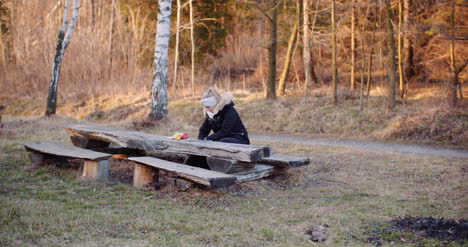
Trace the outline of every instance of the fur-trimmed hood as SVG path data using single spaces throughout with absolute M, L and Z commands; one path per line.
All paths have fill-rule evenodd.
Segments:
M 227 92 L 220 94 L 218 92 L 218 95 L 215 94 L 216 99 L 217 98 L 218 102 L 216 105 L 213 113 L 215 115 L 220 111 L 227 105 L 232 102 L 233 98 L 233 94 L 229 92 Z M 206 116 L 207 112 L 206 108 L 204 108 L 203 111 L 204 116 Z M 218 97 L 216 97 L 217 95 Z

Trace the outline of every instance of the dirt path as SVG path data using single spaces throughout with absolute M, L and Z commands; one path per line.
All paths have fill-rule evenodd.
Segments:
M 428 146 L 420 145 L 394 144 L 390 144 L 373 142 L 369 142 L 346 140 L 329 139 L 308 137 L 300 137 L 280 135 L 266 135 L 250 134 L 251 139 L 261 141 L 278 142 L 300 144 L 325 146 L 342 147 L 365 150 L 384 152 L 388 152 L 425 155 L 440 156 L 458 158 L 468 158 L 468 150 L 464 149 L 458 149 L 436 148 Z

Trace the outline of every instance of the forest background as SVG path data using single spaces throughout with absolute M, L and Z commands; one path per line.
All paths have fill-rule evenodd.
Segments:
M 344 138 L 393 139 L 468 147 L 468 113 L 462 87 L 468 76 L 466 72 L 467 7 L 462 0 L 337 1 L 312 0 L 296 1 L 278 1 L 274 8 L 269 1 L 200 0 L 192 2 L 192 12 L 187 1 L 173 1 L 168 78 L 169 112 L 169 126 L 175 125 L 172 130 L 186 129 L 193 130 L 202 120 L 197 100 L 202 92 L 210 86 L 216 86 L 222 91 L 233 91 L 242 116 L 250 130 L 257 132 L 337 136 Z M 81 0 L 78 22 L 63 60 L 58 93 L 58 114 L 98 121 L 130 120 L 136 128 L 154 124 L 145 121 L 148 112 L 152 82 L 157 12 L 157 0 Z M 64 1 L 16 0 L 0 0 L 0 95 L 3 115 L 43 115 L 58 31 L 62 23 Z M 264 99 L 268 94 L 271 64 L 268 50 L 273 43 L 277 45 L 274 85 L 274 95 Z M 393 73 L 396 93 L 395 107 L 389 107 L 389 83 Z M 271 34 L 273 8 L 277 11 L 277 34 L 275 42 Z M 334 63 L 333 40 L 336 33 L 336 62 Z M 332 2 L 337 5 L 334 12 L 336 23 L 332 22 Z M 181 24 L 177 29 L 178 16 Z M 179 29 L 180 42 L 176 37 Z M 333 63 L 337 72 L 335 77 Z

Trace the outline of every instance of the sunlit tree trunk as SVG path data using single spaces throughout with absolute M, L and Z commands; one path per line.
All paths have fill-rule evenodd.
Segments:
M 95 5 L 94 1 L 96 0 L 90 0 L 91 6 L 91 30 L 94 31 L 95 21 Z
M 403 39 L 404 37 L 403 47 L 404 51 L 403 55 L 405 58 L 403 69 L 404 67 L 404 76 L 406 83 L 410 82 L 412 78 L 415 74 L 414 65 L 414 54 L 412 38 L 411 38 L 409 26 L 410 22 L 410 9 L 413 7 L 412 0 L 403 0 L 403 30 L 404 34 Z
M 311 34 L 309 37 L 309 30 L 308 11 L 303 10 L 303 18 L 307 18 L 307 26 L 304 20 L 303 27 L 304 27 L 303 32 L 303 55 L 305 75 L 306 78 L 304 86 L 304 103 L 307 103 L 307 94 L 310 81 L 311 79 L 317 85 L 318 81 L 315 71 L 315 67 L 313 59 L 311 56 L 311 49 L 313 46 L 313 37 L 315 26 L 316 21 L 318 13 L 319 4 L 319 0 L 317 0 L 316 3 L 315 11 L 311 29 Z M 308 0 L 304 0 L 303 6 L 308 8 Z
M 365 16 L 365 20 L 362 25 L 361 35 L 360 44 L 361 58 L 360 77 L 361 84 L 360 87 L 360 110 L 364 109 L 363 108 L 364 87 L 365 83 L 364 77 L 365 67 L 365 51 L 364 47 L 365 31 L 367 19 L 369 14 L 370 4 L 367 7 Z
M 452 0 L 451 3 L 451 15 L 450 19 L 451 29 L 451 36 L 452 34 L 450 45 L 450 66 L 452 74 L 451 77 L 451 83 L 449 93 L 449 97 L 450 97 L 449 101 L 451 106 L 454 107 L 457 105 L 457 93 L 458 79 L 456 74 L 455 53 L 455 4 L 456 0 Z
M 404 10 L 403 9 L 403 0 L 399 0 L 398 3 L 399 15 L 398 36 L 398 65 L 399 91 L 399 95 L 403 100 L 405 97 L 405 81 L 403 65 L 403 40 L 404 42 L 403 36 L 404 38 L 403 29 L 404 24 L 403 21 L 404 21 L 403 14 Z
M 369 59 L 367 72 L 367 76 L 366 83 L 367 81 L 366 96 L 367 100 L 370 94 L 370 93 L 372 81 L 372 67 L 373 63 L 374 43 L 377 29 L 379 21 L 380 17 L 378 20 L 377 18 L 374 22 L 370 44 Z M 375 13 L 377 16 L 380 11 L 378 10 L 380 9 L 379 5 L 376 5 L 375 12 Z
M 356 0 L 352 0 L 351 22 L 351 68 L 350 83 L 351 89 L 355 90 L 355 76 L 356 58 L 356 53 L 355 34 L 355 28 L 356 22 L 355 24 L 356 16 Z
M 450 55 L 450 61 L 451 75 L 449 91 L 449 98 L 450 106 L 453 107 L 457 106 L 458 102 L 457 91 L 462 99 L 463 97 L 462 90 L 461 86 L 459 82 L 459 75 L 468 64 L 468 60 L 464 60 L 464 63 L 457 68 L 456 64 L 455 53 L 455 19 L 456 1 L 452 0 L 451 5 L 451 17 L 450 15 L 451 32 Z
M 336 105 L 338 104 L 337 89 L 338 72 L 337 69 L 337 52 L 336 31 L 336 1 L 332 0 L 331 13 L 332 36 L 332 86 L 333 100 L 333 104 Z
M 0 56 L 2 57 L 0 57 L 3 69 L 6 70 L 6 60 L 5 43 L 7 42 L 4 42 L 3 31 L 1 28 L 2 26 L 2 21 L 0 18 Z
M 194 28 L 193 8 L 193 0 L 189 0 L 190 18 L 190 22 L 191 42 L 191 80 L 192 92 L 192 96 L 196 95 L 195 94 L 195 47 Z
M 277 0 L 271 0 L 271 6 L 270 13 L 271 11 L 269 22 L 270 20 L 270 42 L 268 48 L 269 59 L 268 64 L 269 69 L 268 72 L 268 78 L 266 92 L 266 99 L 276 99 L 276 89 L 275 91 L 276 84 L 276 61 L 277 39 Z
M 174 69 L 173 82 L 172 89 L 175 90 L 177 83 L 178 77 L 179 63 L 179 59 L 180 39 L 180 34 L 181 14 L 181 8 L 182 8 L 181 4 L 181 0 L 177 0 L 177 7 L 176 26 L 176 34 L 175 38 L 176 38 L 174 50 L 175 50 L 174 59 Z
M 66 0 L 64 11 L 63 20 L 61 28 L 59 32 L 54 60 L 48 94 L 47 103 L 45 114 L 47 116 L 53 115 L 56 113 L 58 84 L 62 60 L 74 29 L 78 18 L 78 11 L 79 9 L 78 0 L 73 0 L 73 10 L 72 17 L 67 28 L 68 16 L 69 0 Z
M 397 68 L 396 63 L 396 51 L 394 33 L 392 21 L 392 12 L 391 7 L 390 0 L 385 0 L 387 16 L 388 39 L 389 59 L 390 68 L 389 69 L 388 94 L 387 108 L 392 109 L 395 107 L 396 103 L 395 99 L 396 81 Z
M 160 120 L 166 117 L 168 111 L 167 107 L 168 103 L 167 94 L 167 86 L 168 82 L 167 78 L 168 60 L 168 54 L 170 34 L 171 9 L 172 5 L 172 0 L 159 0 L 159 9 L 157 21 L 157 26 L 154 62 L 154 69 L 152 93 L 152 102 L 149 117 L 154 120 Z
M 303 58 L 305 77 L 305 93 L 306 95 L 308 89 L 308 85 L 310 84 L 311 73 L 311 69 L 310 65 L 311 63 L 310 52 L 310 45 L 309 24 L 309 1 L 307 0 L 303 0 Z
M 292 58 L 293 52 L 297 39 L 298 32 L 300 19 L 300 4 L 299 0 L 296 0 L 296 20 L 294 24 L 288 44 L 287 53 L 286 51 L 285 61 L 282 73 L 281 74 L 278 86 L 278 95 L 283 96 L 285 93 L 286 82 L 289 72 Z
M 110 80 L 112 77 L 112 73 L 113 55 L 112 56 L 113 47 L 114 39 L 113 39 L 115 31 L 115 10 L 116 6 L 115 4 L 115 0 L 112 0 L 111 5 L 111 14 L 109 38 L 109 48 L 108 52 L 109 56 L 109 76 Z

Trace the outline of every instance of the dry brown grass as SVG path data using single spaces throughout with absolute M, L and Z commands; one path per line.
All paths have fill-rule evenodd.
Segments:
M 105 245 L 134 246 L 295 246 L 310 246 L 311 242 L 305 232 L 313 225 L 326 224 L 330 226 L 327 230 L 328 240 L 318 246 L 373 246 L 367 239 L 367 232 L 379 228 L 389 220 L 409 215 L 416 216 L 431 216 L 457 219 L 466 216 L 468 201 L 466 192 L 467 166 L 463 159 L 362 151 L 346 148 L 335 148 L 285 143 L 254 143 L 263 145 L 268 144 L 276 151 L 295 155 L 312 157 L 312 162 L 309 166 L 291 170 L 280 176 L 239 185 L 217 192 L 198 189 L 181 193 L 169 193 L 161 191 L 145 191 L 133 189 L 125 177 L 117 177 L 109 183 L 80 182 L 75 180 L 76 171 L 51 166 L 32 171 L 26 169 L 29 163 L 21 142 L 49 139 L 69 142 L 63 128 L 77 120 L 57 117 L 52 119 L 20 119 L 6 118 L 5 129 L 11 136 L 0 136 L 0 222 L 2 226 L 0 233 L 0 244 L 6 246 L 18 245 L 51 246 L 101 246 Z M 413 238 L 405 235 L 405 241 L 395 238 L 384 244 L 388 246 L 434 245 L 439 246 L 446 243 L 437 240 Z M 146 130 L 163 135 L 172 123 L 167 122 Z M 129 167 L 114 165 L 112 175 L 130 173 Z M 461 247 L 462 243 L 449 243 Z
M 239 90 L 234 90 L 236 107 L 249 131 L 255 133 L 318 136 L 316 135 L 349 139 L 376 140 L 432 144 L 464 147 L 468 147 L 468 136 L 466 102 L 461 102 L 458 108 L 450 109 L 445 99 L 439 96 L 440 89 L 428 88 L 427 92 L 420 90 L 415 90 L 414 94 L 409 94 L 408 100 L 399 102 L 398 106 L 392 111 L 385 109 L 385 99 L 380 96 L 372 96 L 364 102 L 364 107 L 361 112 L 358 92 L 343 89 L 339 91 L 339 106 L 334 106 L 328 96 L 330 89 L 326 87 L 312 88 L 305 104 L 300 91 L 291 90 L 288 97 L 279 98 L 274 101 L 265 101 L 262 94 Z M 110 124 L 116 122 L 122 122 L 133 128 L 142 129 L 151 129 L 155 124 L 148 122 L 146 118 L 149 111 L 150 97 L 144 94 L 92 98 L 59 106 L 58 114 L 74 118 Z M 192 136 L 196 136 L 198 128 L 203 120 L 202 112 L 197 98 L 175 99 L 170 98 L 169 103 L 169 114 L 166 122 L 173 124 L 172 132 L 182 131 L 187 132 Z M 31 100 L 20 100 L 11 104 L 3 111 L 7 115 L 37 116 L 43 113 L 43 103 Z

